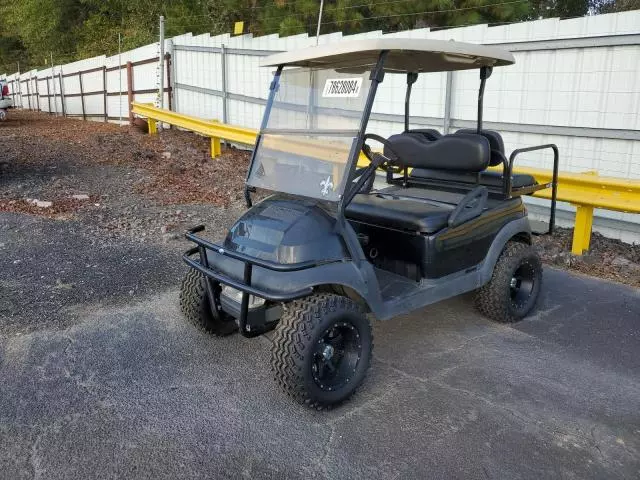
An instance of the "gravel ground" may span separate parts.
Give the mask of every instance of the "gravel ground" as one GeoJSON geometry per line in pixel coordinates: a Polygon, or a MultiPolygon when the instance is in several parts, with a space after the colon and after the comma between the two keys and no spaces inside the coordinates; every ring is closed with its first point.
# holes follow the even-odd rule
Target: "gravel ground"
{"type": "Polygon", "coordinates": [[[77,320],[73,305],[80,303],[120,303],[179,283],[183,267],[177,255],[187,248],[181,233],[187,228],[201,223],[221,229],[211,233],[215,237],[223,236],[226,227],[243,211],[244,203],[240,199],[247,159],[245,153],[230,149],[215,163],[208,157],[206,139],[175,130],[166,131],[158,138],[152,138],[138,128],[62,119],[33,112],[15,111],[0,126],[0,150],[3,154],[0,175],[0,249],[5,276],[1,279],[3,290],[0,313],[5,319],[0,326],[0,333],[13,334],[43,328],[64,328],[77,320]],[[194,204],[200,194],[204,200],[194,204]],[[222,191],[236,193],[223,196],[222,191]],[[45,202],[39,207],[33,201],[45,202]]]}
{"type": "MultiPolygon", "coordinates": [[[[515,326],[496,325],[475,313],[469,294],[374,326],[376,341],[372,373],[353,401],[328,413],[311,412],[292,403],[276,388],[268,370],[270,336],[250,340],[237,336],[216,340],[186,325],[177,308],[177,287],[185,269],[178,255],[188,246],[179,233],[189,226],[205,222],[218,237],[243,209],[241,200],[225,193],[241,191],[247,155],[230,149],[216,162],[208,159],[206,139],[171,130],[154,139],[134,128],[60,119],[27,112],[12,112],[0,128],[0,284],[0,479],[181,478],[633,478],[640,476],[640,329],[640,295],[636,289],[547,268],[542,298],[535,314],[515,326]],[[26,199],[53,203],[50,207],[37,206],[26,199]]],[[[605,252],[612,266],[633,270],[637,249],[595,237],[594,250],[605,252]]],[[[538,244],[550,261],[575,270],[579,263],[556,248],[566,245],[568,232],[560,231],[556,240],[538,244]]]]}
{"type": "Polygon", "coordinates": [[[0,150],[3,154],[0,197],[0,212],[19,212],[60,220],[76,221],[93,231],[107,237],[134,237],[142,242],[152,239],[170,240],[175,234],[194,224],[228,225],[243,207],[242,188],[248,160],[245,152],[229,149],[214,163],[207,153],[208,140],[186,132],[167,130],[158,137],[151,137],[138,128],[75,120],[65,120],[39,113],[18,111],[11,114],[9,120],[0,124],[0,150]],[[51,206],[38,207],[29,201],[51,202],[51,206]]]}

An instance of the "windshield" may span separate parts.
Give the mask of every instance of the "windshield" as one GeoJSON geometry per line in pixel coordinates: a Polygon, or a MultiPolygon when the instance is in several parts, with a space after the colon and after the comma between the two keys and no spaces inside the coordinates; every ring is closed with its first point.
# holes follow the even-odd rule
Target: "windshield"
{"type": "Polygon", "coordinates": [[[369,74],[346,74],[331,70],[315,70],[304,68],[283,70],[273,105],[258,145],[248,180],[249,185],[276,191],[333,201],[338,201],[344,190],[349,158],[358,132],[370,83],[369,74]]]}

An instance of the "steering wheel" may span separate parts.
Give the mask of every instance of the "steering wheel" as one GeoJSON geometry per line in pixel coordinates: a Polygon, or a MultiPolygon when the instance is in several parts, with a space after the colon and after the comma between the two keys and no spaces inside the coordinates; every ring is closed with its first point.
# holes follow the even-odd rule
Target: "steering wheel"
{"type": "Polygon", "coordinates": [[[388,140],[381,136],[376,134],[366,133],[363,138],[363,142],[362,151],[367,158],[372,164],[376,164],[376,168],[381,168],[387,171],[391,170],[393,173],[397,174],[402,172],[404,168],[403,162],[393,149],[392,145],[388,140]],[[370,139],[376,141],[384,145],[386,148],[388,156],[377,152],[373,152],[370,147],[365,142],[370,139]]]}
{"type": "Polygon", "coordinates": [[[372,189],[375,178],[375,170],[382,167],[386,172],[401,173],[405,168],[399,157],[394,151],[389,141],[381,136],[374,134],[365,134],[363,137],[362,151],[370,162],[369,166],[357,169],[354,176],[353,180],[355,184],[351,190],[347,193],[345,205],[350,203],[357,193],[368,193],[372,189]],[[369,139],[376,141],[383,144],[386,148],[388,156],[377,152],[373,152],[366,142],[369,139]]]}

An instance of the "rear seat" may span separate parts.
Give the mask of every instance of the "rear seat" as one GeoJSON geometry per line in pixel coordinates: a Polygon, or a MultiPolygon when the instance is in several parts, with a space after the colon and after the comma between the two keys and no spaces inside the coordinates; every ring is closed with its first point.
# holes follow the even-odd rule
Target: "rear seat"
{"type": "MultiPolygon", "coordinates": [[[[468,184],[477,184],[494,188],[502,188],[504,185],[502,172],[496,171],[485,171],[480,173],[479,184],[476,174],[456,172],[449,172],[440,170],[426,169],[414,169],[409,175],[410,178],[416,178],[428,180],[434,180],[446,182],[454,182],[468,184]]],[[[538,184],[533,176],[525,174],[512,174],[512,188],[519,188],[538,184]]]]}
{"type": "MultiPolygon", "coordinates": [[[[489,170],[481,172],[479,177],[474,173],[450,171],[416,168],[411,172],[410,177],[428,180],[474,184],[478,184],[494,188],[500,188],[504,185],[502,172],[498,171],[489,170]]],[[[480,135],[488,140],[491,152],[489,166],[497,166],[502,164],[505,150],[503,140],[499,132],[491,130],[482,130],[480,135]]],[[[520,188],[538,184],[533,176],[525,174],[512,174],[512,188],[520,188]]],[[[437,140],[439,133],[437,130],[429,129],[416,129],[404,133],[411,134],[418,138],[424,142],[437,140]],[[422,133],[421,137],[416,134],[422,133]]],[[[454,135],[462,134],[469,135],[478,135],[477,129],[459,129],[454,135]]]]}

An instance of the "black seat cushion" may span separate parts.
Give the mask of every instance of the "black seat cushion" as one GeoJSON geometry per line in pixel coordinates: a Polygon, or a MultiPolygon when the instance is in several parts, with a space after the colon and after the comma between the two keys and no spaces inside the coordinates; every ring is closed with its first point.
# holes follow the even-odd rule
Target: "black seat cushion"
{"type": "MultiPolygon", "coordinates": [[[[410,177],[433,180],[463,183],[476,184],[477,178],[477,173],[457,172],[428,169],[415,169],[410,173],[410,177]]],[[[502,172],[489,170],[480,173],[480,185],[499,188],[503,186],[503,179],[502,172]]],[[[526,174],[514,174],[512,177],[512,188],[519,188],[523,187],[538,184],[533,176],[526,174]]]]}
{"type": "Polygon", "coordinates": [[[431,141],[437,140],[443,136],[438,130],[434,129],[412,129],[404,132],[404,134],[413,135],[426,140],[431,141]]]}
{"type": "Polygon", "coordinates": [[[416,199],[380,194],[358,194],[347,207],[345,212],[348,219],[385,227],[406,230],[423,233],[433,233],[447,226],[449,216],[455,206],[437,205],[416,199]]]}
{"type": "MultiPolygon", "coordinates": [[[[492,130],[488,130],[482,129],[480,135],[484,136],[489,141],[491,149],[504,153],[505,151],[503,138],[499,132],[492,130]]],[[[466,134],[477,134],[477,129],[460,129],[455,132],[455,134],[463,133],[466,134]]]]}
{"type": "Polygon", "coordinates": [[[384,155],[392,159],[394,154],[399,157],[399,161],[402,166],[470,172],[479,172],[486,169],[490,160],[490,150],[488,140],[482,136],[478,135],[463,134],[447,135],[433,141],[417,138],[415,134],[400,134],[391,136],[388,140],[390,147],[385,144],[384,155]]]}
{"type": "MultiPolygon", "coordinates": [[[[502,138],[501,134],[493,130],[483,130],[479,134],[488,140],[492,154],[491,155],[490,165],[495,166],[501,164],[503,161],[503,156],[505,151],[503,138],[502,138]]],[[[477,129],[460,129],[455,132],[455,134],[478,134],[477,129]]]]}

